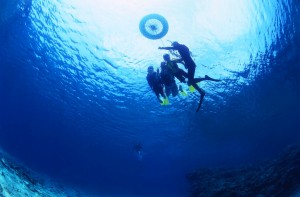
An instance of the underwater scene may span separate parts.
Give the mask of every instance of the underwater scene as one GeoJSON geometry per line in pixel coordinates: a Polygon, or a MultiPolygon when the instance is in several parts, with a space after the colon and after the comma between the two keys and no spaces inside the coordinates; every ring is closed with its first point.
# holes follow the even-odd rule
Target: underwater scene
{"type": "Polygon", "coordinates": [[[0,190],[0,196],[50,196],[141,197],[233,197],[300,197],[300,3],[296,0],[274,0],[252,1],[230,0],[126,0],[1,0],[0,7],[0,190]]]}

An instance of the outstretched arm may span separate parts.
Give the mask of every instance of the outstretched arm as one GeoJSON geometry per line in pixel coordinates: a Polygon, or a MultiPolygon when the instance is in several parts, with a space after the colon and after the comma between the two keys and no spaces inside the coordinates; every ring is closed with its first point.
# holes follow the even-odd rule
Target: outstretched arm
{"type": "Polygon", "coordinates": [[[172,50],[174,50],[174,47],[158,47],[158,49],[172,50]]]}

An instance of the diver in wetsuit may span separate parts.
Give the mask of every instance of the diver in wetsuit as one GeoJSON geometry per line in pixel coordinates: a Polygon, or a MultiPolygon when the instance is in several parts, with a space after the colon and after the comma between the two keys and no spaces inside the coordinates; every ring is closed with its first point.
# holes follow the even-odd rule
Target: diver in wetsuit
{"type": "Polygon", "coordinates": [[[171,47],[158,47],[158,49],[173,50],[177,50],[180,55],[182,59],[184,62],[185,67],[188,71],[187,75],[188,79],[188,85],[192,85],[200,94],[200,99],[198,107],[196,110],[196,112],[198,112],[202,104],[204,96],[205,96],[205,91],[197,85],[197,83],[205,80],[209,80],[217,82],[222,81],[220,80],[214,79],[206,75],[205,76],[204,78],[194,78],[195,73],[196,65],[192,58],[188,47],[175,41],[176,42],[173,42],[171,47]]]}
{"type": "Polygon", "coordinates": [[[143,158],[144,151],[142,146],[139,142],[139,144],[135,144],[133,148],[137,156],[137,158],[140,162],[143,158]]]}
{"type": "Polygon", "coordinates": [[[184,83],[186,83],[185,79],[188,78],[188,74],[185,71],[178,67],[177,63],[181,63],[184,64],[182,59],[171,60],[169,54],[164,54],[163,57],[164,61],[165,59],[166,65],[177,79],[181,82],[184,83]]]}
{"type": "Polygon", "coordinates": [[[167,66],[166,62],[161,62],[161,67],[160,78],[162,83],[164,84],[166,96],[169,97],[172,92],[172,96],[174,97],[178,95],[178,87],[175,81],[175,78],[172,70],[167,66]]]}
{"type": "Polygon", "coordinates": [[[163,84],[161,83],[159,73],[155,72],[153,66],[149,66],[148,69],[148,73],[146,78],[148,83],[150,87],[153,91],[155,94],[161,105],[167,105],[169,103],[167,98],[165,94],[164,93],[163,88],[163,84]],[[160,94],[163,98],[163,100],[160,99],[160,94]]]}

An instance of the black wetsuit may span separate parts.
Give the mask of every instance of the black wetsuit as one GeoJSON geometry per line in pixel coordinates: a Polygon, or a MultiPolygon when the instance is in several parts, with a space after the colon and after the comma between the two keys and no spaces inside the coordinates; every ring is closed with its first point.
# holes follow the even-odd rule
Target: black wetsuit
{"type": "MultiPolygon", "coordinates": [[[[173,71],[168,67],[166,63],[162,63],[164,64],[161,64],[161,71],[160,75],[161,81],[165,86],[165,93],[168,98],[171,93],[172,93],[172,96],[176,96],[178,93],[178,87],[175,81],[175,79],[173,71]]],[[[184,81],[184,78],[183,79],[184,81]]]]}
{"type": "Polygon", "coordinates": [[[175,61],[169,60],[171,61],[167,61],[166,64],[166,65],[171,71],[174,75],[180,82],[185,83],[185,78],[189,77],[188,76],[188,75],[184,70],[180,69],[175,61]]]}
{"type": "Polygon", "coordinates": [[[164,66],[161,66],[161,70],[160,77],[161,82],[166,86],[170,86],[174,83],[175,83],[173,72],[166,66],[166,64],[162,65],[164,66]]]}
{"type": "Polygon", "coordinates": [[[150,87],[154,92],[158,99],[159,99],[159,94],[161,94],[164,98],[163,86],[157,73],[158,72],[153,72],[152,74],[148,73],[146,78],[150,87]]]}
{"type": "Polygon", "coordinates": [[[191,83],[194,79],[195,72],[196,66],[196,65],[192,58],[191,57],[190,52],[188,47],[182,44],[179,44],[175,46],[174,45],[173,49],[177,50],[179,53],[185,64],[185,68],[188,69],[188,78],[191,83]]]}

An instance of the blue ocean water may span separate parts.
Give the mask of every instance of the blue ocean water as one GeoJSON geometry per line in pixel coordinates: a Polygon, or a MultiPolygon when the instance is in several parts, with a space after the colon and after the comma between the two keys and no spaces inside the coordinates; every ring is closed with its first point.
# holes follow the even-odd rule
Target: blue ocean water
{"type": "Polygon", "coordinates": [[[139,196],[187,196],[189,188],[185,174],[199,167],[222,167],[243,165],[275,157],[287,145],[299,143],[300,51],[300,6],[297,0],[272,1],[206,0],[196,1],[162,0],[121,2],[116,0],[64,0],[1,0],[0,11],[0,146],[32,169],[65,183],[99,194],[139,196]],[[186,44],[190,49],[197,65],[196,76],[208,75],[223,80],[219,83],[202,82],[201,86],[207,93],[200,111],[195,113],[199,97],[198,93],[188,93],[187,97],[169,98],[171,105],[161,107],[146,82],[147,67],[151,65],[158,68],[165,52],[158,50],[158,46],[170,46],[170,40],[186,44]],[[139,23],[142,17],[151,13],[157,13],[165,17],[169,24],[169,32],[161,40],[149,40],[139,32],[139,23]],[[143,158],[139,159],[132,148],[139,143],[143,146],[143,158]]]}

